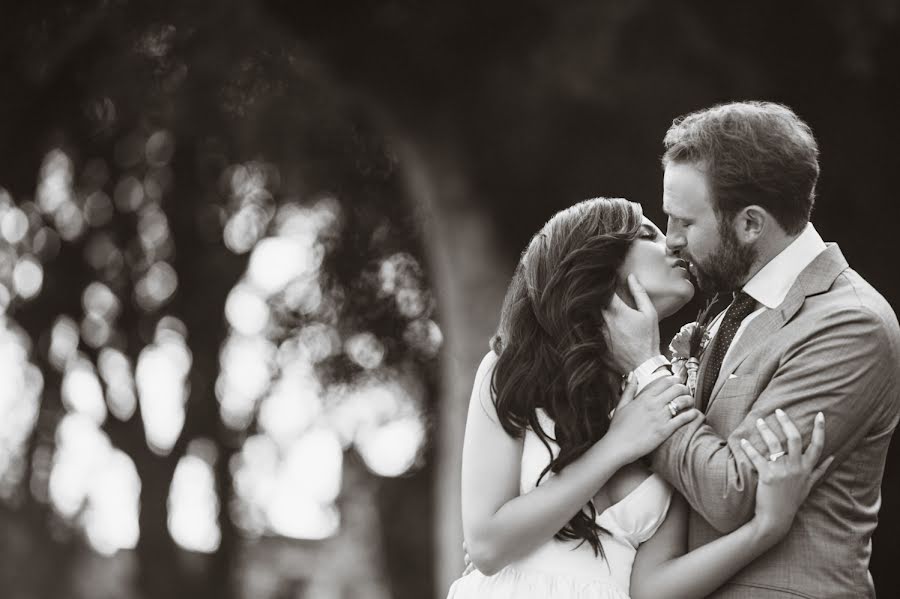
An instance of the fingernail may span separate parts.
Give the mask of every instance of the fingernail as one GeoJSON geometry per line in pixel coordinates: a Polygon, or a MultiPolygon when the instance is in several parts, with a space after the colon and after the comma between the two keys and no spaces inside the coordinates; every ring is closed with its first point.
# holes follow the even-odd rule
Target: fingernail
{"type": "Polygon", "coordinates": [[[784,411],[780,409],[776,409],[776,413],[779,417],[783,417],[785,416],[785,412],[784,411]]]}
{"type": "Polygon", "coordinates": [[[758,418],[756,423],[758,427],[759,426],[765,426],[765,423],[763,419],[762,418],[758,418]]]}
{"type": "Polygon", "coordinates": [[[824,416],[822,412],[818,412],[816,416],[816,421],[820,423],[824,421],[824,416]]]}
{"type": "Polygon", "coordinates": [[[743,437],[740,441],[741,444],[743,445],[747,445],[748,443],[748,441],[744,438],[743,437]]]}

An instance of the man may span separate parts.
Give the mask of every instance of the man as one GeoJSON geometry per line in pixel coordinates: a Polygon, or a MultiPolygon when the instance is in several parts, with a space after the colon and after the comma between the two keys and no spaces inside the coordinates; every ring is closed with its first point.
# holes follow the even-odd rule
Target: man
{"type": "MultiPolygon", "coordinates": [[[[880,501],[880,486],[890,439],[900,416],[900,329],[891,306],[849,266],[836,244],[825,244],[809,221],[819,172],[817,146],[809,127],[787,107],[770,103],[745,102],[717,106],[676,120],[665,136],[663,208],[668,217],[667,247],[686,261],[704,291],[734,293],[734,302],[710,328],[713,337],[701,357],[695,401],[706,416],[680,428],[652,456],[652,467],[684,495],[692,507],[688,536],[689,549],[702,545],[748,521],[753,516],[756,475],[739,444],[744,437],[776,462],[788,445],[770,435],[761,438],[756,423],[761,418],[775,425],[775,410],[782,409],[809,438],[817,412],[825,414],[826,440],[824,456],[835,455],[834,463],[800,510],[786,539],[718,590],[713,597],[875,597],[868,565],[880,501]]],[[[658,348],[636,345],[656,323],[655,315],[630,310],[608,319],[617,356],[641,375],[660,362],[658,348]]],[[[649,383],[635,401],[659,394],[672,383],[672,376],[649,383]]]]}

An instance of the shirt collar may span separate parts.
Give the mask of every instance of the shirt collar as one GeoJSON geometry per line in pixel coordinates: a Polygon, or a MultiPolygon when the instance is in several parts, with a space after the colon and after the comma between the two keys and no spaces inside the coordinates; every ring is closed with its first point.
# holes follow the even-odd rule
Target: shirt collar
{"type": "Polygon", "coordinates": [[[826,245],[811,223],[808,223],[802,233],[785,248],[758,271],[743,287],[743,291],[767,308],[774,309],[782,303],[791,287],[799,275],[820,253],[826,249],[826,245]]]}

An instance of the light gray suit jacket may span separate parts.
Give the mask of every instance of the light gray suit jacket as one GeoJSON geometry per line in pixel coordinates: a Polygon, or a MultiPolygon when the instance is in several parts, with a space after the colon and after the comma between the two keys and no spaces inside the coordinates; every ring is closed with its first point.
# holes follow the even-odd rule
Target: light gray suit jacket
{"type": "MultiPolygon", "coordinates": [[[[710,396],[706,417],[680,428],[652,454],[652,467],[682,493],[693,508],[689,524],[689,546],[694,549],[738,527],[753,517],[757,476],[738,445],[742,436],[761,449],[765,447],[754,423],[763,416],[774,430],[780,430],[774,417],[775,408],[782,408],[804,434],[804,445],[808,443],[817,411],[825,414],[826,442],[824,456],[835,455],[835,462],[800,509],[786,538],[711,596],[718,598],[808,597],[817,598],[875,597],[873,583],[868,571],[872,537],[881,500],[880,487],[890,439],[900,417],[900,330],[894,311],[884,298],[850,268],[836,244],[830,244],[800,275],[779,307],[756,316],[731,348],[710,396]]],[[[705,359],[697,380],[703,381],[705,359]]]]}

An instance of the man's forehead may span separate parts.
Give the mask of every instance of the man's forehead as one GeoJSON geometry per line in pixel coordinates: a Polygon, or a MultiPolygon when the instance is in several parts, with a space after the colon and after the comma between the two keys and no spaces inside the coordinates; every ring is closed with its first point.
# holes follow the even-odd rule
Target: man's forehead
{"type": "Polygon", "coordinates": [[[667,215],[678,218],[685,216],[687,211],[686,209],[685,202],[677,197],[669,193],[664,189],[662,205],[663,212],[667,215]]]}
{"type": "Polygon", "coordinates": [[[667,215],[677,218],[688,218],[696,215],[707,207],[707,190],[705,176],[696,166],[685,164],[674,164],[668,166],[665,171],[663,186],[663,210],[667,215]]]}

